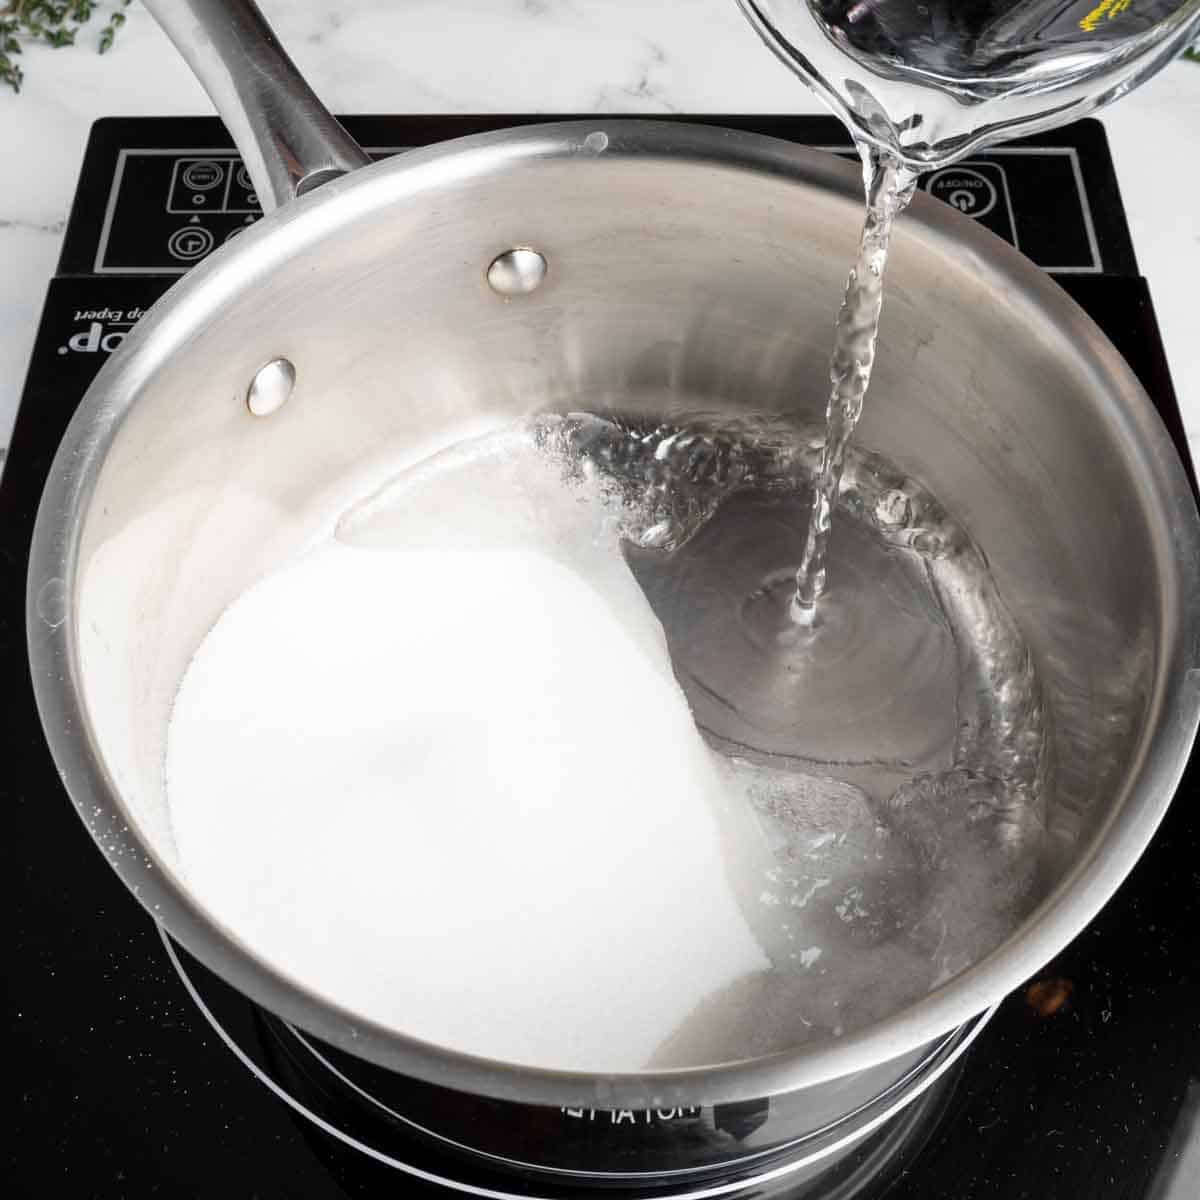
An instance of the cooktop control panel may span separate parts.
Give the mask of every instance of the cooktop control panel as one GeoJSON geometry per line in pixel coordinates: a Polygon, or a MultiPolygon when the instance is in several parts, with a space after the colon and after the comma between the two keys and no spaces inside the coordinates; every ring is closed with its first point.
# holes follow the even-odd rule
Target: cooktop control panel
{"type": "MultiPolygon", "coordinates": [[[[132,275],[180,275],[261,218],[263,211],[247,171],[220,123],[207,117],[172,121],[172,144],[138,144],[154,134],[153,122],[115,118],[99,122],[93,132],[84,179],[97,194],[87,196],[87,220],[71,221],[86,228],[86,235],[67,239],[59,274],[132,275]],[[195,133],[183,143],[178,134],[184,125],[195,133]]],[[[1116,182],[1101,130],[1093,122],[1081,122],[1064,131],[987,150],[951,167],[926,173],[919,188],[982,224],[1053,274],[1136,274],[1136,264],[1122,220],[1116,182]]],[[[406,118],[403,144],[380,125],[381,118],[345,118],[346,125],[376,160],[502,122],[487,118],[406,118]]],[[[698,119],[724,125],[780,126],[778,136],[851,158],[855,156],[839,124],[831,118],[758,118],[714,117],[698,119]]]]}

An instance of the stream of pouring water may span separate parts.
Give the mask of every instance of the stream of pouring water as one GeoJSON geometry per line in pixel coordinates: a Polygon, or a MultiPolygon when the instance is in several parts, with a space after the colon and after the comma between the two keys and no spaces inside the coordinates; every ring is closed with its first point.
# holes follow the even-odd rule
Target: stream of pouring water
{"type": "Polygon", "coordinates": [[[847,446],[860,417],[873,366],[882,303],[885,269],[893,223],[911,200],[918,175],[891,155],[860,142],[867,203],[867,211],[856,260],[850,272],[837,322],[835,342],[830,362],[831,390],[827,406],[825,438],[814,486],[814,494],[801,561],[797,571],[792,616],[801,626],[813,626],[817,620],[817,607],[826,583],[826,561],[832,518],[844,466],[847,446]]]}

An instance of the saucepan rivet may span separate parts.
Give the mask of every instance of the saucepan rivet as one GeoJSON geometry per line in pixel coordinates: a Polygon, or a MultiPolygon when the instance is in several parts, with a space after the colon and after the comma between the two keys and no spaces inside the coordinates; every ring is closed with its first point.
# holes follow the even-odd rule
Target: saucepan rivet
{"type": "Polygon", "coordinates": [[[67,595],[65,581],[61,578],[55,577],[48,580],[39,590],[36,601],[36,611],[44,623],[52,629],[56,629],[65,621],[67,612],[67,595]]]}
{"type": "Polygon", "coordinates": [[[509,297],[531,293],[543,282],[547,272],[547,261],[541,254],[529,247],[516,247],[496,256],[487,269],[487,281],[493,291],[502,296],[509,297]]]}
{"type": "Polygon", "coordinates": [[[247,391],[246,402],[251,414],[261,417],[271,415],[283,406],[290,397],[294,389],[297,374],[292,363],[284,358],[275,358],[268,362],[257,371],[247,391]]]}

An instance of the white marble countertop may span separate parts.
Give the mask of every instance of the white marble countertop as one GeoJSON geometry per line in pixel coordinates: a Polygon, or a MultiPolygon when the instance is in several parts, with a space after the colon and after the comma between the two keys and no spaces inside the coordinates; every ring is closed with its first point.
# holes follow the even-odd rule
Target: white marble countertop
{"type": "MultiPolygon", "coordinates": [[[[262,0],[268,17],[319,95],[336,112],[490,112],[822,112],[808,90],[764,49],[731,0],[406,0],[358,0],[350,6],[315,5],[297,0],[262,0]]],[[[206,114],[212,111],[198,84],[145,11],[135,6],[109,55],[33,48],[25,54],[26,84],[20,96],[0,91],[0,448],[6,447],[47,282],[53,271],[90,124],[103,115],[206,114]]],[[[1200,65],[1178,61],[1104,114],[1138,258],[1151,287],[1193,452],[1200,449],[1200,310],[1190,281],[1200,270],[1200,65]]]]}

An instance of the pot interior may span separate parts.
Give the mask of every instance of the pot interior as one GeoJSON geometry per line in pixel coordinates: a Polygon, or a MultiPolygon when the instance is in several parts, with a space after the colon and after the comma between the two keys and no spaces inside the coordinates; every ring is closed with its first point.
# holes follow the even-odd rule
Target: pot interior
{"type": "MultiPolygon", "coordinates": [[[[832,327],[862,217],[857,172],[841,162],[733,134],[720,149],[674,128],[636,147],[616,133],[562,140],[527,131],[516,150],[499,136],[379,165],[325,187],[219,252],[161,304],[99,381],[85,408],[97,427],[98,467],[77,546],[71,622],[90,737],[135,832],[172,876],[177,860],[164,794],[165,736],[174,696],[191,655],[221,613],[249,584],[328,534],[339,513],[399,470],[455,440],[539,413],[581,411],[670,423],[701,412],[718,423],[766,417],[815,426],[824,414],[832,327]],[[510,247],[534,247],[549,267],[535,292],[505,299],[487,286],[487,265],[510,247]],[[296,389],[285,407],[265,419],[250,415],[244,397],[257,368],[280,356],[296,365],[296,389]]],[[[1044,768],[1046,838],[1030,908],[1104,848],[1107,823],[1136,802],[1137,776],[1160,709],[1176,621],[1172,536],[1139,445],[1157,422],[1122,363],[1052,284],[1034,285],[1012,252],[920,196],[894,233],[877,365],[856,444],[879,453],[934,494],[984,552],[999,591],[1034,657],[1051,731],[1044,768]]]]}

